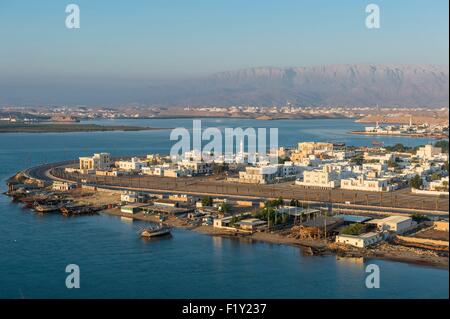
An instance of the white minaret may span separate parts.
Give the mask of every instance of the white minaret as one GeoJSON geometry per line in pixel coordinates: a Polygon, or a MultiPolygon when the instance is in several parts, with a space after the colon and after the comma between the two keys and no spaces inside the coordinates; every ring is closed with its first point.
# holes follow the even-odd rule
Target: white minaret
{"type": "Polygon", "coordinates": [[[241,138],[240,143],[240,155],[243,159],[244,151],[244,140],[245,139],[241,138]]]}

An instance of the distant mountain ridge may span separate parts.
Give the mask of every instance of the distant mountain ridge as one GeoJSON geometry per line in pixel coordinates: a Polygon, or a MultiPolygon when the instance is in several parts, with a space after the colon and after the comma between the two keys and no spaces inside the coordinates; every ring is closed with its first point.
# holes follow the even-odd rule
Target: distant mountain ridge
{"type": "Polygon", "coordinates": [[[57,77],[39,80],[33,78],[14,81],[0,81],[0,105],[100,105],[118,107],[127,105],[158,106],[166,107],[175,106],[217,106],[250,105],[262,106],[285,105],[287,101],[300,106],[365,106],[374,107],[378,105],[384,107],[449,107],[449,66],[431,65],[406,65],[342,64],[310,67],[261,67],[216,73],[208,76],[181,80],[149,80],[128,78],[118,79],[91,79],[87,76],[76,79],[69,78],[64,81],[57,77]]]}
{"type": "Polygon", "coordinates": [[[217,73],[203,78],[169,85],[153,87],[150,91],[147,102],[152,103],[171,105],[243,105],[248,104],[265,106],[282,105],[288,101],[298,105],[317,106],[336,106],[340,105],[357,106],[389,106],[416,107],[420,106],[439,107],[448,107],[449,93],[449,73],[448,66],[430,65],[381,65],[359,64],[357,65],[334,65],[311,67],[289,67],[285,68],[267,67],[262,67],[217,73]],[[170,90],[170,96],[165,93],[170,90]]]}

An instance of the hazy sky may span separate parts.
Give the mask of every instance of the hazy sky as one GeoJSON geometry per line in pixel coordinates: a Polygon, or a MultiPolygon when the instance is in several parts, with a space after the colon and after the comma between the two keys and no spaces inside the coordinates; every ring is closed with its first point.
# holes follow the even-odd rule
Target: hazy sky
{"type": "Polygon", "coordinates": [[[215,72],[260,66],[302,66],[347,63],[414,63],[448,64],[449,45],[448,38],[448,0],[341,0],[121,0],[52,0],[27,1],[23,0],[0,0],[0,85],[18,85],[39,80],[39,84],[65,81],[126,80],[173,78],[199,76],[215,72]],[[365,6],[372,2],[378,4],[381,10],[381,29],[371,31],[365,27],[365,6]],[[77,3],[81,10],[81,29],[70,30],[65,27],[65,6],[70,3],[77,3]]]}

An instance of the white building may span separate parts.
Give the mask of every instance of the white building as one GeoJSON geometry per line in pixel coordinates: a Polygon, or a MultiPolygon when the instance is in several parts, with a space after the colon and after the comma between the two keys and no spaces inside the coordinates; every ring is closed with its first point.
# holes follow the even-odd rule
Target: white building
{"type": "Polygon", "coordinates": [[[373,161],[388,162],[393,159],[393,154],[391,153],[378,153],[364,152],[364,160],[369,161],[373,161]]]}
{"type": "Polygon", "coordinates": [[[212,168],[211,163],[206,162],[198,160],[192,160],[194,161],[188,160],[183,160],[178,163],[178,164],[180,168],[184,168],[188,169],[192,171],[192,174],[197,175],[209,174],[212,172],[212,168]]]}
{"type": "Polygon", "coordinates": [[[147,196],[146,194],[130,191],[125,191],[121,193],[121,202],[132,203],[140,203],[144,202],[147,198],[147,196]]]}
{"type": "Polygon", "coordinates": [[[161,165],[150,165],[152,166],[144,167],[141,169],[141,173],[145,175],[158,176],[163,176],[164,174],[164,172],[165,166],[161,165]]]}
{"type": "Polygon", "coordinates": [[[368,178],[362,174],[356,178],[341,179],[341,188],[351,190],[370,191],[379,192],[391,191],[392,189],[391,185],[389,185],[389,179],[385,178],[368,178]]]}
{"type": "Polygon", "coordinates": [[[174,177],[174,178],[192,175],[192,170],[188,168],[185,168],[167,164],[163,164],[165,165],[152,165],[148,167],[143,167],[141,171],[144,175],[158,176],[163,177],[161,176],[168,177],[174,177]]]}
{"type": "Polygon", "coordinates": [[[374,244],[382,240],[382,238],[378,233],[372,232],[371,232],[359,235],[347,235],[345,234],[341,235],[337,235],[335,241],[336,243],[340,243],[360,248],[364,248],[374,244]]]}
{"type": "Polygon", "coordinates": [[[230,227],[231,222],[233,217],[231,216],[226,216],[228,217],[219,218],[215,218],[213,222],[213,227],[216,228],[226,228],[230,227]]]}
{"type": "Polygon", "coordinates": [[[296,181],[295,184],[298,185],[311,187],[332,188],[337,188],[340,184],[340,174],[334,171],[331,165],[325,165],[322,169],[318,169],[310,171],[303,171],[303,181],[296,181]]]}
{"type": "Polygon", "coordinates": [[[117,167],[122,170],[127,171],[136,171],[134,172],[140,171],[143,167],[147,166],[147,163],[142,161],[139,158],[135,157],[134,157],[130,159],[132,160],[126,161],[125,160],[116,162],[117,167]]]}
{"type": "Polygon", "coordinates": [[[238,181],[243,183],[266,184],[271,183],[275,181],[278,174],[278,165],[269,165],[271,166],[255,167],[246,167],[246,170],[243,172],[239,172],[239,179],[238,181]]]}
{"type": "Polygon", "coordinates": [[[363,163],[362,167],[363,169],[363,170],[367,171],[384,172],[387,170],[388,166],[385,162],[378,162],[374,163],[363,163]]]}

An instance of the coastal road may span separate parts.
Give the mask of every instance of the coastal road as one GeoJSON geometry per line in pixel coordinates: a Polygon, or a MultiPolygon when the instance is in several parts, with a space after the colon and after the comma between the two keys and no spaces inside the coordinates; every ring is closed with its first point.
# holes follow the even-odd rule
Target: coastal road
{"type": "Polygon", "coordinates": [[[63,161],[52,163],[48,163],[44,164],[24,170],[24,172],[28,177],[32,178],[46,182],[51,182],[56,179],[48,173],[50,170],[56,167],[62,167],[72,165],[76,163],[78,161],[71,160],[69,161],[63,161]]]}

